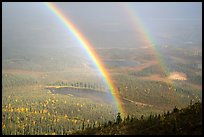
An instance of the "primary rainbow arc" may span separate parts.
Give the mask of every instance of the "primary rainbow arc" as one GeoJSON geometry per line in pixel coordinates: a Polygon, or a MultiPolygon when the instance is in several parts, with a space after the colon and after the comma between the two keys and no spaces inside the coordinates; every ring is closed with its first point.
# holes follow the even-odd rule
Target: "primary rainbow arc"
{"type": "Polygon", "coordinates": [[[75,38],[77,38],[78,42],[79,42],[81,47],[85,49],[86,52],[89,56],[95,65],[102,76],[103,76],[104,80],[108,87],[110,91],[114,101],[117,111],[120,112],[122,117],[124,117],[126,114],[125,110],[123,107],[122,103],[120,99],[119,93],[116,88],[111,79],[111,78],[108,73],[104,65],[101,61],[100,59],[92,47],[93,47],[91,44],[85,37],[77,28],[71,21],[68,17],[64,15],[62,11],[60,11],[60,10],[57,6],[52,3],[45,3],[49,8],[62,22],[67,29],[72,33],[75,38]]]}

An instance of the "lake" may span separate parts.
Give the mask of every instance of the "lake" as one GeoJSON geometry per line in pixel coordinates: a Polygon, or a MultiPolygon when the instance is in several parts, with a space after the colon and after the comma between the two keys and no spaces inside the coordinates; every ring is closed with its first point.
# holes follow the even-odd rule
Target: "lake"
{"type": "Polygon", "coordinates": [[[62,94],[66,95],[70,94],[74,96],[74,97],[87,98],[93,101],[103,103],[113,103],[112,99],[112,95],[111,94],[106,92],[100,91],[89,89],[81,89],[73,88],[63,87],[61,88],[46,88],[49,90],[54,94],[62,94]]]}

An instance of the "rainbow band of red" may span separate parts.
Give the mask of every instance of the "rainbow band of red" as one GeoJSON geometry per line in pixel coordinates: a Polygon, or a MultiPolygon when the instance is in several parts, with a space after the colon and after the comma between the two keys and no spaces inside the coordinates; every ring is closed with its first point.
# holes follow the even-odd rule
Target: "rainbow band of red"
{"type": "Polygon", "coordinates": [[[124,109],[120,99],[119,93],[116,88],[112,81],[110,76],[107,71],[104,65],[101,61],[100,59],[92,47],[93,47],[91,44],[85,37],[77,28],[71,21],[68,17],[63,14],[57,6],[52,3],[46,3],[46,4],[53,13],[57,16],[59,20],[61,20],[67,29],[72,33],[75,38],[77,38],[78,42],[79,42],[81,47],[84,48],[86,52],[89,56],[97,68],[100,73],[103,77],[110,91],[114,101],[117,111],[120,112],[122,117],[124,117],[126,114],[125,109],[124,109]]]}

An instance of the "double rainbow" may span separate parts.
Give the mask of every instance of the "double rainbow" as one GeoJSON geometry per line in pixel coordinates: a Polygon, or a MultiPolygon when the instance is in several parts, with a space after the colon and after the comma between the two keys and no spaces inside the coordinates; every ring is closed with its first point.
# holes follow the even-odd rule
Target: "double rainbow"
{"type": "Polygon", "coordinates": [[[68,17],[69,16],[65,16],[61,10],[60,12],[60,10],[55,4],[51,3],[45,3],[49,8],[58,18],[64,25],[72,34],[78,41],[79,42],[81,47],[85,50],[93,62],[104,79],[104,80],[108,87],[110,91],[114,101],[117,111],[120,112],[122,117],[124,117],[126,114],[125,109],[124,109],[120,99],[119,93],[116,88],[104,65],[101,61],[100,59],[93,48],[93,47],[91,44],[85,37],[77,28],[71,21],[68,17]]]}

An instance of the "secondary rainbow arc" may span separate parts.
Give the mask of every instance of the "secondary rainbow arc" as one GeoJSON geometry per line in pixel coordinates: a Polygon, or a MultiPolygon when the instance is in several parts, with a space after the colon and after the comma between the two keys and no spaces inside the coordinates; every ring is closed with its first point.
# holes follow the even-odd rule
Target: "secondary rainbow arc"
{"type": "Polygon", "coordinates": [[[143,24],[145,24],[141,18],[140,17],[136,8],[133,7],[133,3],[120,3],[121,8],[123,9],[125,13],[128,17],[129,20],[133,26],[133,28],[137,28],[137,30],[134,30],[138,33],[139,31],[140,35],[140,36],[144,43],[144,45],[150,47],[152,50],[153,55],[156,61],[158,62],[161,72],[166,75],[169,75],[169,71],[161,55],[159,50],[155,45],[156,42],[155,41],[153,37],[148,30],[148,27],[143,24]]]}

